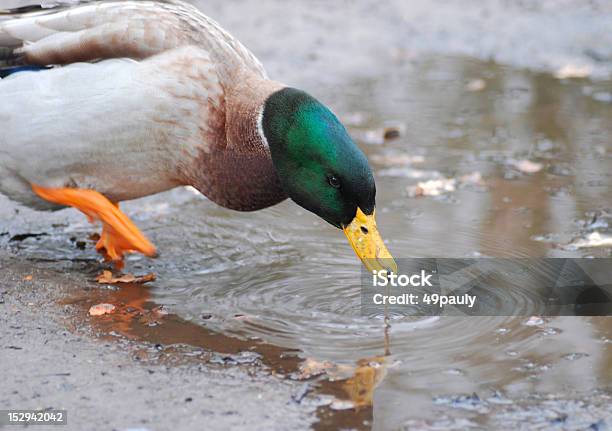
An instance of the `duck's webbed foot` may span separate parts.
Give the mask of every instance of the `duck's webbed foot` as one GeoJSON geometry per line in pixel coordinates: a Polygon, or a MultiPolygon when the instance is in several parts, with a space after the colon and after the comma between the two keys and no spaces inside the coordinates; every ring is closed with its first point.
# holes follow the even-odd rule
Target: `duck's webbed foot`
{"type": "Polygon", "coordinates": [[[120,269],[124,267],[123,257],[125,253],[139,252],[151,257],[155,257],[157,253],[155,248],[128,217],[120,210],[117,203],[113,203],[97,191],[86,189],[64,188],[45,188],[33,184],[32,189],[37,195],[46,200],[57,204],[71,206],[78,209],[86,215],[90,221],[98,220],[102,222],[103,226],[100,238],[96,245],[96,250],[104,255],[106,261],[112,261],[116,268],[120,269]]]}

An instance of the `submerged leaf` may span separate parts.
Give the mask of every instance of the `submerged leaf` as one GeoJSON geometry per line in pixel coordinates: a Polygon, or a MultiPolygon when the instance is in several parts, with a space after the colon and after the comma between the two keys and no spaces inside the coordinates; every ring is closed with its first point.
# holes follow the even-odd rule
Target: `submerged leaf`
{"type": "Polygon", "coordinates": [[[156,275],[152,273],[147,274],[140,276],[136,276],[130,273],[121,275],[115,278],[110,270],[105,270],[96,277],[96,282],[104,284],[131,283],[136,283],[141,284],[157,280],[156,279],[156,275]]]}

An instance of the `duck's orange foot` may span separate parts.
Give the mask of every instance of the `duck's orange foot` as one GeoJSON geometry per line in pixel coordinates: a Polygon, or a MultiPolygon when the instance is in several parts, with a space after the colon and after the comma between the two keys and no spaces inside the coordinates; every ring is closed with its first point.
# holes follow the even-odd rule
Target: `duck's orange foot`
{"type": "Polygon", "coordinates": [[[134,252],[139,252],[154,258],[157,254],[156,249],[125,214],[120,211],[117,204],[110,201],[100,193],[93,190],[68,188],[45,188],[33,184],[32,189],[37,195],[46,200],[57,204],[71,206],[80,210],[88,217],[90,221],[98,220],[102,222],[103,226],[102,234],[96,246],[96,250],[103,254],[107,261],[111,261],[119,269],[124,267],[123,257],[125,253],[134,252]]]}

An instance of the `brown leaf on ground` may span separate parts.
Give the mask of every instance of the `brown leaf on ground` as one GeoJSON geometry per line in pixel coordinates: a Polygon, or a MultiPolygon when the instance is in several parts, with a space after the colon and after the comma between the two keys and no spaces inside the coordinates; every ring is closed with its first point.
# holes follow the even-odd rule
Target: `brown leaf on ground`
{"type": "Polygon", "coordinates": [[[157,280],[156,279],[156,275],[152,273],[140,276],[136,276],[130,273],[121,275],[115,278],[110,270],[105,270],[95,278],[97,282],[103,284],[131,283],[141,284],[157,280]]]}
{"type": "Polygon", "coordinates": [[[103,303],[99,304],[97,304],[90,307],[89,312],[90,316],[99,316],[107,314],[110,314],[114,312],[116,308],[113,304],[103,303]]]}
{"type": "Polygon", "coordinates": [[[32,275],[27,275],[23,277],[23,280],[26,281],[30,281],[34,278],[33,277],[32,275]]]}

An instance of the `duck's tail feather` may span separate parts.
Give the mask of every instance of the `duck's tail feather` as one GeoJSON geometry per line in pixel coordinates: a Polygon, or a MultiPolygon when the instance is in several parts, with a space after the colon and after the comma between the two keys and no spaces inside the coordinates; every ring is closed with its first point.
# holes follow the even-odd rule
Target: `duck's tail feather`
{"type": "Polygon", "coordinates": [[[90,0],[3,0],[0,3],[0,75],[7,75],[7,70],[11,70],[16,66],[20,66],[25,64],[23,55],[14,51],[23,45],[24,41],[10,35],[2,29],[3,25],[12,22],[16,23],[25,18],[30,18],[55,12],[59,9],[70,6],[89,1],[90,0]]]}
{"type": "Polygon", "coordinates": [[[26,5],[19,9],[7,10],[4,14],[0,13],[0,47],[6,48],[3,56],[5,65],[24,64],[49,65],[91,61],[109,58],[126,57],[142,59],[180,45],[191,43],[189,36],[190,27],[184,23],[183,15],[193,12],[187,5],[175,0],[38,0],[39,9],[32,9],[32,5],[26,5]],[[23,55],[23,63],[14,63],[19,55],[23,55]],[[50,8],[46,8],[44,4],[51,4],[50,8]]]}
{"type": "Polygon", "coordinates": [[[13,15],[37,11],[63,6],[72,6],[89,0],[3,0],[0,6],[0,15],[13,15]]]}

